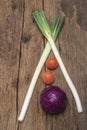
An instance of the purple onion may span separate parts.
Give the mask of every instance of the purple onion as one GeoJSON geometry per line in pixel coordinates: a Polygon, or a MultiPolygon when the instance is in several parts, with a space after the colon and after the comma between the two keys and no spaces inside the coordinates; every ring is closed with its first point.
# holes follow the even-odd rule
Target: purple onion
{"type": "Polygon", "coordinates": [[[48,113],[52,114],[59,113],[65,110],[67,103],[67,98],[65,92],[62,90],[57,86],[51,86],[47,88],[46,88],[41,92],[40,99],[40,103],[43,110],[48,113]]]}

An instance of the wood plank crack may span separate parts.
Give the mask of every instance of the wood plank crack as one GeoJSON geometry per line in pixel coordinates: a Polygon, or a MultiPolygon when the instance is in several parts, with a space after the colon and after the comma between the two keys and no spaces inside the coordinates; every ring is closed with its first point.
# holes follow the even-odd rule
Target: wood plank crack
{"type": "Polygon", "coordinates": [[[22,23],[21,32],[20,45],[19,58],[19,63],[18,70],[18,74],[17,78],[18,77],[17,82],[17,86],[16,90],[17,88],[16,92],[17,90],[16,101],[16,116],[17,126],[17,130],[19,130],[19,124],[17,120],[18,116],[18,92],[19,88],[18,90],[19,84],[20,76],[19,78],[20,74],[20,69],[21,61],[21,57],[22,53],[21,55],[22,45],[22,40],[24,28],[24,21],[25,7],[25,0],[23,0],[22,7],[23,8],[22,15],[22,23]]]}

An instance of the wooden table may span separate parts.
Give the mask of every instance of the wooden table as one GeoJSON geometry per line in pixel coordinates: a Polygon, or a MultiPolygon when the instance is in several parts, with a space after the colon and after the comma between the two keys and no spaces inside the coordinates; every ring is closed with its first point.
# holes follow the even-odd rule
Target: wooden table
{"type": "MultiPolygon", "coordinates": [[[[0,0],[0,130],[87,130],[87,1],[85,0],[75,0],[77,1],[69,0],[12,0],[0,0]],[[56,42],[56,44],[65,65],[77,89],[81,99],[83,108],[83,113],[78,114],[74,100],[72,95],[65,80],[59,67],[53,72],[55,75],[55,84],[60,86],[66,92],[68,99],[68,104],[66,109],[64,113],[57,115],[49,115],[42,111],[39,101],[39,97],[41,92],[45,87],[41,79],[41,75],[39,76],[27,113],[25,119],[23,123],[18,123],[17,119],[19,114],[29,85],[40,57],[44,49],[46,42],[41,33],[37,27],[33,18],[32,13],[36,10],[44,10],[49,22],[51,23],[55,15],[59,14],[61,16],[66,16],[65,24],[59,37],[56,42]]],[[[46,66],[45,64],[42,71],[47,70],[46,66]]],[[[53,53],[51,52],[50,56],[53,56],[53,53]]]]}

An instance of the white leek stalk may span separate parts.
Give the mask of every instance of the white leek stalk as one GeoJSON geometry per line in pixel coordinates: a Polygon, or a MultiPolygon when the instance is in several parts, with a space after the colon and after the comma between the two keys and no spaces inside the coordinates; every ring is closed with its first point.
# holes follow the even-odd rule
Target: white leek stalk
{"type": "Polygon", "coordinates": [[[34,74],[30,84],[29,87],[28,91],[27,92],[25,100],[20,114],[18,118],[18,121],[21,121],[19,122],[23,121],[27,110],[32,96],[35,86],[36,83],[39,75],[44,64],[50,52],[51,48],[48,42],[47,43],[47,44],[41,57],[39,62],[37,66],[34,74]]]}
{"type": "Polygon", "coordinates": [[[83,111],[82,108],[81,102],[77,91],[74,84],[73,83],[69,75],[68,74],[68,73],[64,65],[60,55],[56,47],[52,38],[50,36],[49,41],[49,42],[51,46],[51,48],[57,60],[62,72],[69,87],[74,97],[76,103],[77,109],[79,113],[83,111]]]}

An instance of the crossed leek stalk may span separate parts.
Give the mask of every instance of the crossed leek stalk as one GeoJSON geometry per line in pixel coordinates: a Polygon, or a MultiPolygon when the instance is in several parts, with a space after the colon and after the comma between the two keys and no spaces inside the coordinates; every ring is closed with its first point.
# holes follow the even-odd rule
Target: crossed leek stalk
{"type": "Polygon", "coordinates": [[[41,57],[39,62],[37,66],[32,79],[27,92],[24,102],[21,112],[18,118],[18,121],[23,121],[27,110],[30,102],[30,100],[32,96],[34,89],[36,83],[39,75],[44,64],[52,48],[52,50],[57,60],[62,72],[69,87],[74,97],[77,108],[77,110],[79,113],[83,111],[82,108],[81,102],[77,91],[69,75],[68,74],[68,73],[64,65],[58,50],[57,49],[57,48],[54,42],[59,34],[61,30],[65,20],[65,17],[62,17],[62,18],[60,21],[59,16],[55,16],[54,20],[52,24],[51,29],[50,27],[45,16],[45,13],[43,11],[39,12],[40,11],[35,11],[33,14],[33,15],[38,26],[42,33],[48,41],[44,50],[41,57]]]}

